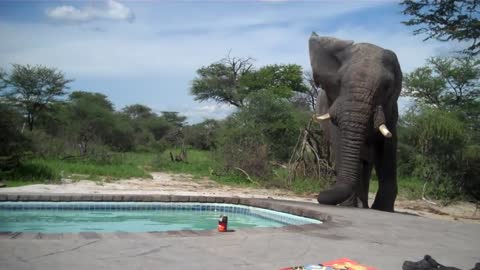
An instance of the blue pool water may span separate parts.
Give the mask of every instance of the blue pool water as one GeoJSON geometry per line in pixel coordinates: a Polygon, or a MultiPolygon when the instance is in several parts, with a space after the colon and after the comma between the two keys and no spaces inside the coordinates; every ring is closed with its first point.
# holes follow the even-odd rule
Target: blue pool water
{"type": "Polygon", "coordinates": [[[289,225],[298,225],[314,223],[321,223],[320,221],[274,211],[252,207],[237,205],[206,203],[139,203],[121,202],[115,203],[95,202],[0,202],[0,232],[30,232],[53,233],[84,232],[140,232],[186,230],[211,230],[217,228],[219,215],[228,215],[228,229],[236,229],[258,227],[279,227],[289,225]]]}

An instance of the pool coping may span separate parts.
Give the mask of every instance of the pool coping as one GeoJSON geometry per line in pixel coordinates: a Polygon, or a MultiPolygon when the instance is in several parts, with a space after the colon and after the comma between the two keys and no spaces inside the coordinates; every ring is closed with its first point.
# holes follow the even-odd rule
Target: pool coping
{"type": "MultiPolygon", "coordinates": [[[[307,209],[301,205],[292,205],[290,201],[277,200],[269,198],[247,198],[243,197],[205,196],[165,195],[123,194],[67,194],[23,193],[10,193],[8,194],[0,194],[0,201],[51,202],[171,202],[220,203],[249,206],[272,210],[309,218],[320,220],[321,224],[290,225],[274,228],[249,228],[239,229],[237,232],[247,233],[252,232],[260,233],[264,232],[267,233],[283,231],[308,231],[331,225],[332,217],[317,209],[307,209]]],[[[104,232],[100,233],[92,232],[68,233],[58,233],[48,234],[44,233],[14,232],[0,232],[0,239],[51,239],[56,240],[69,238],[92,239],[100,239],[105,237],[132,238],[155,237],[183,237],[223,235],[227,235],[230,233],[219,233],[215,230],[204,230],[200,231],[186,230],[179,231],[155,232],[104,232]]]]}

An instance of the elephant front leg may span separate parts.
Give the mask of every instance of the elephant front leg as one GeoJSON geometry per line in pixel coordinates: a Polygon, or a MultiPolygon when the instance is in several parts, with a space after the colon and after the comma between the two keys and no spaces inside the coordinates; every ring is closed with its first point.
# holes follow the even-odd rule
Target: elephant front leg
{"type": "Polygon", "coordinates": [[[397,137],[395,129],[392,131],[393,135],[391,139],[382,138],[380,142],[375,147],[375,156],[374,161],[377,174],[379,187],[373,204],[371,209],[394,212],[394,204],[397,194],[396,162],[397,137]]]}

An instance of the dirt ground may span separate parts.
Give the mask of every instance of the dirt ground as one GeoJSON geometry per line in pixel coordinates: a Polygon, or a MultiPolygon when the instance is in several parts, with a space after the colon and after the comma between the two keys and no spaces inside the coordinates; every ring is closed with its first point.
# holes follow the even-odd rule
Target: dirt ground
{"type": "MultiPolygon", "coordinates": [[[[122,194],[165,194],[188,195],[223,196],[231,196],[282,199],[302,201],[315,202],[315,194],[300,196],[286,190],[278,189],[267,189],[242,187],[222,185],[207,178],[195,179],[191,175],[163,173],[157,172],[151,174],[153,179],[136,179],[122,180],[110,182],[96,182],[84,180],[79,181],[75,181],[68,179],[64,179],[61,184],[50,185],[42,184],[0,189],[0,193],[23,192],[62,193],[81,193],[122,194]]],[[[397,198],[395,207],[396,211],[409,213],[430,218],[453,220],[461,222],[480,223],[480,206],[478,209],[475,204],[463,202],[447,205],[442,205],[438,202],[434,204],[421,200],[407,200],[403,198],[397,198]]],[[[370,200],[373,200],[375,194],[370,194],[370,200]]]]}

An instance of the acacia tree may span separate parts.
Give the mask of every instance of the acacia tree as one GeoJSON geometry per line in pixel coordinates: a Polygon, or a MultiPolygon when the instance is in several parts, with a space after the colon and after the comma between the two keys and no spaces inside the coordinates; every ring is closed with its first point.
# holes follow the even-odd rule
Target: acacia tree
{"type": "Polygon", "coordinates": [[[191,89],[191,93],[195,96],[195,100],[204,101],[209,100],[213,100],[220,103],[226,103],[238,107],[243,107],[245,97],[250,93],[249,89],[245,87],[240,83],[240,79],[246,74],[250,72],[253,68],[253,58],[240,58],[228,56],[219,61],[208,66],[205,66],[197,70],[198,77],[193,80],[191,89]]]}
{"type": "Polygon", "coordinates": [[[273,93],[275,97],[282,98],[289,98],[296,92],[305,92],[307,89],[303,82],[302,73],[302,68],[298,65],[270,65],[264,66],[258,69],[254,68],[252,58],[238,58],[230,56],[208,66],[200,68],[197,72],[198,77],[193,80],[191,90],[192,95],[194,95],[196,100],[202,101],[211,100],[221,103],[229,104],[239,108],[245,107],[248,102],[249,96],[253,93],[265,90],[273,93]]]}
{"type": "Polygon", "coordinates": [[[39,113],[44,110],[59,97],[66,94],[65,90],[68,89],[67,85],[74,80],[64,78],[64,74],[54,68],[49,68],[45,66],[39,65],[34,66],[26,65],[13,64],[11,74],[2,74],[1,79],[2,83],[6,85],[5,97],[22,110],[25,115],[29,130],[33,130],[35,121],[39,113]]]}
{"type": "Polygon", "coordinates": [[[480,51],[480,20],[478,15],[480,12],[480,1],[476,0],[405,0],[400,3],[404,7],[403,14],[411,16],[411,19],[403,22],[406,26],[419,26],[414,30],[414,34],[427,34],[426,40],[433,38],[442,41],[448,41],[452,40],[470,42],[471,44],[464,52],[471,55],[477,55],[480,51]]]}

